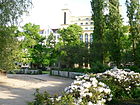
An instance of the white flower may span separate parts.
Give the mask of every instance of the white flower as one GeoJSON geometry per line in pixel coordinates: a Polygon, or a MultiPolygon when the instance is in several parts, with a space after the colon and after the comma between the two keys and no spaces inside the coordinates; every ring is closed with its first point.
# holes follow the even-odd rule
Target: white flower
{"type": "Polygon", "coordinates": [[[82,100],[80,97],[77,101],[78,105],[79,104],[83,101],[82,100]]]}
{"type": "Polygon", "coordinates": [[[92,80],[92,85],[93,87],[97,87],[97,83],[93,81],[92,80]]]}
{"type": "MultiPolygon", "coordinates": [[[[89,105],[104,105],[104,104],[106,101],[106,99],[112,100],[108,98],[111,98],[110,94],[111,96],[111,91],[107,85],[101,82],[97,82],[99,81],[94,77],[90,77],[90,75],[85,74],[87,75],[85,75],[80,77],[81,76],[77,76],[73,83],[69,87],[65,88],[66,93],[75,93],[73,94],[77,93],[76,94],[78,93],[78,98],[77,95],[75,98],[74,96],[74,101],[75,105],[79,105],[83,100],[83,98],[88,96],[89,97],[94,97],[96,98],[96,102],[93,103],[92,101],[95,101],[90,99],[88,103],[86,104],[89,105]],[[99,92],[99,95],[97,96],[95,96],[94,92],[99,92]]],[[[114,75],[113,72],[112,75],[114,75]]],[[[111,73],[110,70],[109,72],[111,73]]]]}
{"type": "Polygon", "coordinates": [[[99,85],[105,87],[106,85],[104,83],[100,82],[99,81],[99,85]]]}
{"type": "Polygon", "coordinates": [[[111,94],[110,97],[113,97],[113,94],[111,94]]]}
{"type": "Polygon", "coordinates": [[[102,98],[101,100],[103,104],[104,102],[105,104],[106,100],[102,98]]]}
{"type": "Polygon", "coordinates": [[[94,105],[90,100],[87,105],[94,105]]]}
{"type": "Polygon", "coordinates": [[[82,84],[84,88],[85,87],[87,88],[91,87],[91,83],[90,82],[86,82],[82,84]]]}
{"type": "Polygon", "coordinates": [[[72,83],[75,84],[81,84],[82,82],[83,81],[78,81],[76,80],[72,83]]]}
{"type": "Polygon", "coordinates": [[[106,93],[110,93],[112,91],[109,89],[104,89],[105,94],[106,93]]]}
{"type": "Polygon", "coordinates": [[[90,77],[86,75],[84,78],[86,80],[90,79],[88,78],[90,77]]]}
{"type": "Polygon", "coordinates": [[[110,101],[113,99],[111,98],[106,99],[109,101],[110,101]]]}
{"type": "Polygon", "coordinates": [[[80,96],[83,97],[85,93],[86,92],[81,91],[83,92],[80,92],[80,96]]]}
{"type": "Polygon", "coordinates": [[[57,99],[56,97],[56,101],[57,101],[61,100],[61,96],[60,95],[57,99]]]}
{"type": "Polygon", "coordinates": [[[92,81],[96,83],[98,83],[97,79],[94,77],[95,78],[90,78],[90,81],[92,81]]]}
{"type": "Polygon", "coordinates": [[[100,93],[104,91],[104,88],[100,87],[99,88],[98,86],[97,91],[101,92],[100,93]]]}

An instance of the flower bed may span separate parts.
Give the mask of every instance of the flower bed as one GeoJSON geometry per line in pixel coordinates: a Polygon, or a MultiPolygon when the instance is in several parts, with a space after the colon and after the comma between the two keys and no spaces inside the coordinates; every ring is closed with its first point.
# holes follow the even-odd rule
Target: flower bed
{"type": "Polygon", "coordinates": [[[58,96],[53,97],[53,98],[46,93],[40,94],[37,90],[37,92],[35,95],[35,101],[31,102],[29,105],[52,105],[104,105],[109,103],[109,101],[111,101],[115,99],[123,99],[121,100],[136,98],[140,98],[140,89],[140,74],[132,71],[129,72],[124,70],[118,69],[112,69],[103,73],[93,74],[88,74],[81,76],[76,76],[76,80],[69,86],[65,88],[65,90],[64,95],[56,97],[58,96]],[[36,104],[38,103],[43,103],[41,104],[36,104]],[[137,97],[136,95],[137,93],[137,97]]]}
{"type": "Polygon", "coordinates": [[[135,93],[133,92],[137,91],[137,90],[140,86],[140,74],[138,73],[133,72],[135,71],[130,71],[130,72],[120,69],[112,69],[110,70],[105,71],[107,72],[97,74],[96,77],[99,80],[105,83],[106,84],[110,87],[115,98],[121,99],[126,98],[135,98],[135,95],[134,97],[135,93]]]}
{"type": "Polygon", "coordinates": [[[66,94],[72,94],[72,95],[74,98],[74,104],[78,105],[85,104],[83,105],[87,104],[90,105],[95,104],[100,105],[104,105],[106,101],[110,101],[112,98],[112,96],[111,91],[109,87],[103,83],[98,81],[95,77],[90,77],[90,75],[85,75],[81,76],[77,76],[75,81],[71,84],[72,85],[66,88],[65,89],[66,94]]]}

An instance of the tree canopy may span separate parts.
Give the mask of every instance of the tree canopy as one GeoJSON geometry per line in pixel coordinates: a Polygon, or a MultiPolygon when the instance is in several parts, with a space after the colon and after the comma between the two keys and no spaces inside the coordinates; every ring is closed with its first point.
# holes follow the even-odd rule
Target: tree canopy
{"type": "Polygon", "coordinates": [[[31,0],[0,0],[0,69],[7,70],[11,70],[14,66],[16,62],[16,59],[20,53],[17,53],[19,49],[20,50],[19,46],[20,44],[17,38],[18,30],[18,28],[13,25],[17,25],[19,23],[19,19],[23,14],[28,12],[29,8],[32,5],[31,0]]]}
{"type": "Polygon", "coordinates": [[[28,12],[30,6],[31,8],[32,4],[32,0],[0,0],[0,25],[12,25],[18,23],[18,20],[23,14],[28,12]]]}

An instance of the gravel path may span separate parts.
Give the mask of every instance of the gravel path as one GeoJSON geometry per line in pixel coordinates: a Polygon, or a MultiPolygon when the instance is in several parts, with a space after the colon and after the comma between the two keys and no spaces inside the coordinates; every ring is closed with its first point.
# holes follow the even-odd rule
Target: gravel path
{"type": "Polygon", "coordinates": [[[51,95],[56,94],[62,95],[61,94],[61,93],[64,89],[66,87],[70,85],[73,80],[71,79],[59,77],[52,76],[46,75],[22,75],[14,74],[10,74],[9,73],[8,78],[4,78],[0,77],[0,105],[27,105],[27,102],[32,101],[34,97],[33,95],[36,89],[39,88],[41,92],[45,91],[45,90],[51,94],[51,95]]]}

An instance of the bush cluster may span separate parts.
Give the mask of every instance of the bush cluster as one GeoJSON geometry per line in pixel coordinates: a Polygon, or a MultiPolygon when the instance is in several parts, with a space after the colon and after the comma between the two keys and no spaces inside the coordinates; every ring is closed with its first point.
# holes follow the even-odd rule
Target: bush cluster
{"type": "Polygon", "coordinates": [[[81,76],[77,76],[73,83],[69,86],[65,88],[65,91],[63,95],[61,96],[57,96],[51,97],[47,92],[41,93],[37,90],[36,94],[35,92],[35,97],[34,101],[29,103],[29,105],[103,105],[108,104],[117,99],[125,100],[128,99],[136,99],[140,98],[140,74],[132,71],[129,72],[124,70],[118,69],[110,69],[112,70],[108,70],[102,73],[92,74],[88,74],[81,76]]]}
{"type": "MultiPolygon", "coordinates": [[[[139,97],[135,95],[136,91],[138,92],[140,87],[140,74],[138,73],[133,72],[135,71],[127,71],[120,69],[113,69],[109,70],[105,71],[107,72],[102,73],[98,73],[96,76],[96,78],[99,78],[97,79],[103,82],[110,87],[114,97],[120,99],[132,98],[136,98],[139,97]]],[[[140,98],[140,95],[139,96],[140,98]]]]}

